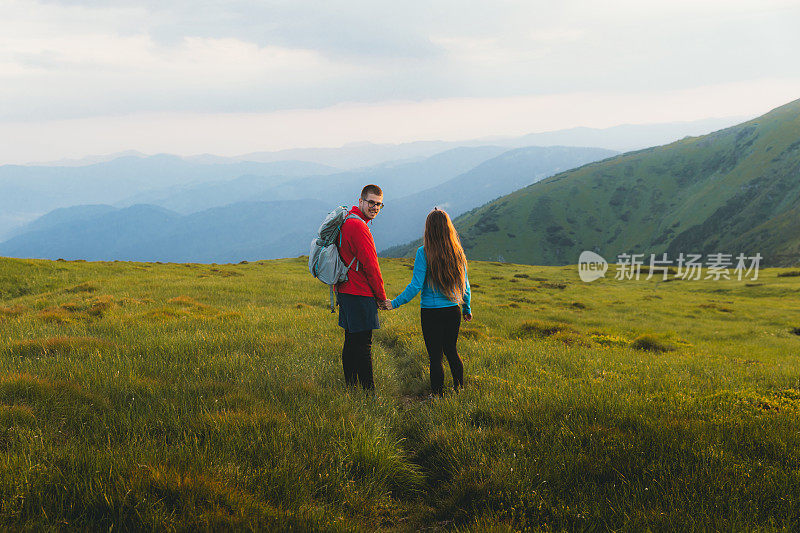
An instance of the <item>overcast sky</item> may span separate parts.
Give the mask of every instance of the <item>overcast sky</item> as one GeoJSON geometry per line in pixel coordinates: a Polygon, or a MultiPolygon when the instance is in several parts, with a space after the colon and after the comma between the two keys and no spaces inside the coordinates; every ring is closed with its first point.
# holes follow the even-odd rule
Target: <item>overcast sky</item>
{"type": "Polygon", "coordinates": [[[336,146],[355,141],[392,142],[437,139],[453,140],[496,135],[513,135],[582,126],[605,127],[623,123],[675,122],[726,116],[753,116],[800,97],[800,3],[796,0],[613,0],[603,1],[465,0],[349,1],[140,0],[136,2],[76,0],[44,1],[0,0],[0,163],[48,160],[133,149],[149,152],[236,154],[301,146],[336,146]]]}

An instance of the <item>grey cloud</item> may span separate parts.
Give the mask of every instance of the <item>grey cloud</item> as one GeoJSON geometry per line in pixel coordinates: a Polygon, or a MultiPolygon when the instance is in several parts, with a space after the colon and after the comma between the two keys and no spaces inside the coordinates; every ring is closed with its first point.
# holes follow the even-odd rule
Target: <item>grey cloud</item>
{"type": "MultiPolygon", "coordinates": [[[[408,4],[369,2],[273,2],[213,1],[200,3],[189,1],[158,2],[146,0],[135,4],[139,8],[147,9],[152,15],[150,25],[139,30],[151,35],[161,43],[167,45],[179,43],[184,37],[234,38],[264,46],[278,46],[316,50],[328,56],[343,56],[353,58],[372,57],[421,58],[437,54],[439,49],[431,43],[419,20],[425,20],[425,3],[419,2],[420,12],[408,4]]],[[[56,0],[48,3],[102,9],[131,6],[129,2],[104,2],[89,0],[56,0]]]]}
{"type": "Polygon", "coordinates": [[[245,84],[156,79],[149,72],[137,72],[136,84],[130,83],[125,72],[91,72],[91,65],[62,65],[60,72],[51,54],[34,54],[18,58],[21,63],[53,72],[34,87],[9,82],[0,87],[0,117],[4,120],[66,117],[142,111],[254,112],[330,106],[343,101],[372,103],[386,100],[458,97],[496,97],[565,92],[668,90],[767,77],[800,76],[800,64],[793,55],[800,46],[800,34],[793,28],[799,9],[736,15],[721,11],[718,17],[655,20],[619,21],[612,17],[596,20],[573,6],[570,10],[559,3],[504,0],[489,2],[411,0],[402,4],[371,1],[344,2],[150,1],[136,2],[57,0],[62,5],[109,9],[134,5],[151,13],[143,27],[122,24],[124,31],[150,34],[165,46],[181,43],[184,37],[236,38],[256,44],[315,50],[334,61],[358,67],[349,72],[306,73],[294,79],[257,77],[245,84]],[[453,56],[431,40],[441,37],[489,39],[498,46],[500,61],[480,63],[453,56]],[[576,30],[581,38],[545,45],[535,40],[536,31],[555,27],[576,30]],[[525,54],[535,47],[542,47],[542,54],[525,54]]]}
{"type": "Polygon", "coordinates": [[[213,0],[202,2],[187,0],[129,2],[117,0],[46,0],[52,4],[100,9],[136,7],[151,12],[147,27],[127,29],[147,33],[165,45],[177,44],[185,37],[236,38],[263,46],[269,45],[311,49],[330,57],[341,57],[352,60],[387,59],[423,60],[441,56],[443,50],[430,40],[435,36],[504,37],[529,33],[533,29],[552,20],[566,17],[565,10],[556,3],[526,0],[499,0],[491,2],[460,0],[407,0],[401,3],[364,0],[336,1],[285,1],[213,0]]]}

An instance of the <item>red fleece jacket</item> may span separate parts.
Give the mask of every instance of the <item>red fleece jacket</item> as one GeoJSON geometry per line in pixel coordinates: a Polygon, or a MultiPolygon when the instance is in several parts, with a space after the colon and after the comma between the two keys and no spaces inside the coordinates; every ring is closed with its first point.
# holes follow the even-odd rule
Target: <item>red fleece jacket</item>
{"type": "Polygon", "coordinates": [[[340,255],[346,266],[355,257],[358,264],[357,271],[355,262],[348,272],[348,281],[339,284],[337,290],[342,293],[356,295],[373,297],[383,300],[387,299],[373,239],[367,224],[368,220],[356,205],[349,212],[356,215],[360,218],[351,218],[345,221],[341,229],[341,244],[339,248],[340,255]]]}

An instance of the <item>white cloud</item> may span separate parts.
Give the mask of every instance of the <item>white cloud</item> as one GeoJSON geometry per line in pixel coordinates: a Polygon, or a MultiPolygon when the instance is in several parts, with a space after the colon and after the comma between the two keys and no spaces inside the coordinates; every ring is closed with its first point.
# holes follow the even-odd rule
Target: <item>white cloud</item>
{"type": "Polygon", "coordinates": [[[551,53],[552,49],[547,45],[538,44],[529,48],[522,48],[504,43],[500,39],[491,37],[480,38],[460,37],[432,37],[431,41],[445,50],[450,59],[479,68],[489,67],[494,69],[501,65],[513,64],[521,62],[531,61],[542,58],[551,53]]]}

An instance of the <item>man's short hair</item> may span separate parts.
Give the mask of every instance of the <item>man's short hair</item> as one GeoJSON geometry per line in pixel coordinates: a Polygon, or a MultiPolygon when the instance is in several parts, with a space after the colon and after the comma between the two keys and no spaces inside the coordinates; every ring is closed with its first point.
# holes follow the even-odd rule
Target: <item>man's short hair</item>
{"type": "Polygon", "coordinates": [[[361,192],[361,200],[365,200],[370,193],[377,196],[383,196],[382,189],[378,186],[373,184],[369,184],[364,187],[361,192]]]}

